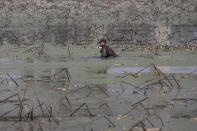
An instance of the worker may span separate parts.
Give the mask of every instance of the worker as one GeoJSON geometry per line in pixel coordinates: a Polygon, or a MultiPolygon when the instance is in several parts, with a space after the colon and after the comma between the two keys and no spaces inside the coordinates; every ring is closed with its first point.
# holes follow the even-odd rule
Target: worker
{"type": "Polygon", "coordinates": [[[101,48],[101,52],[100,50],[101,56],[103,58],[116,57],[118,56],[110,47],[106,45],[107,43],[106,39],[102,38],[103,39],[100,39],[99,43],[101,48]]]}

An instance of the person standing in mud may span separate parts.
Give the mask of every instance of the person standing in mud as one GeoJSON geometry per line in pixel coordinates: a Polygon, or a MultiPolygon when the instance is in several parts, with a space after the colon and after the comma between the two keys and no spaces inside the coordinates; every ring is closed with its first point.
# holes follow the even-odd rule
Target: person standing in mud
{"type": "Polygon", "coordinates": [[[101,48],[100,53],[101,53],[101,57],[103,58],[114,57],[118,57],[118,56],[110,47],[106,45],[107,43],[106,39],[100,39],[99,43],[101,48]]]}

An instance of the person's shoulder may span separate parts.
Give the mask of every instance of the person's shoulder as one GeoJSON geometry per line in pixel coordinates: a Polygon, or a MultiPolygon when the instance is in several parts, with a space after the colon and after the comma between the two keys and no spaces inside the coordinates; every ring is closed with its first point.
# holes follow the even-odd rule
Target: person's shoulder
{"type": "Polygon", "coordinates": [[[111,49],[108,45],[105,45],[104,48],[111,49]]]}

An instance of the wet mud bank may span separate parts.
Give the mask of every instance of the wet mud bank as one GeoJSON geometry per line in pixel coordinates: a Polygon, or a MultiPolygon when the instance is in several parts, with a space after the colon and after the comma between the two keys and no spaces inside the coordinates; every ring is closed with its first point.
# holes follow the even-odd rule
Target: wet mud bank
{"type": "Polygon", "coordinates": [[[196,128],[197,110],[197,96],[196,67],[197,63],[195,60],[196,54],[196,50],[191,50],[177,49],[173,51],[159,50],[159,55],[155,55],[153,51],[147,51],[143,49],[135,50],[129,47],[113,47],[120,57],[113,59],[101,59],[99,56],[99,49],[91,46],[70,46],[71,55],[69,56],[66,46],[52,46],[43,44],[45,46],[38,49],[45,53],[35,52],[39,50],[34,50],[27,52],[30,48],[25,48],[4,45],[0,50],[1,55],[0,62],[0,130],[26,130],[30,129],[39,130],[97,131],[106,131],[110,130],[117,131],[142,131],[140,130],[169,131],[192,130],[196,128]]]}

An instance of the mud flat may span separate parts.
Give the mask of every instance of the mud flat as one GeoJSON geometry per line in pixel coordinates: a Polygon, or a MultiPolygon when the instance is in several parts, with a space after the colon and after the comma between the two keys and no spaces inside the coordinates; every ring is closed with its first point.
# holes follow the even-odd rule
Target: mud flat
{"type": "Polygon", "coordinates": [[[160,50],[156,56],[152,51],[125,49],[125,47],[113,47],[120,56],[119,58],[101,59],[99,56],[99,49],[92,46],[70,46],[70,56],[65,46],[54,46],[45,44],[34,47],[2,45],[0,51],[0,130],[55,130],[62,131],[66,130],[71,131],[141,131],[192,131],[196,129],[197,111],[197,80],[197,63],[196,58],[197,54],[197,50],[191,50],[177,49],[172,51],[160,50]]]}

